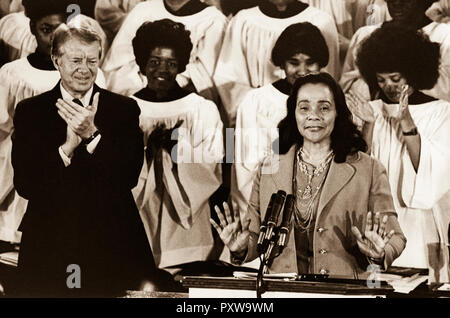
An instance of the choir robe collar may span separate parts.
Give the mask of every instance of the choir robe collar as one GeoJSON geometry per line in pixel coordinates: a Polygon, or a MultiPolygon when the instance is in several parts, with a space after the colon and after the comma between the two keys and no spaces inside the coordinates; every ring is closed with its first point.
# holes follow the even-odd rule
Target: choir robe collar
{"type": "Polygon", "coordinates": [[[166,98],[160,99],[158,99],[155,91],[151,89],[147,86],[136,93],[133,95],[136,97],[143,100],[151,102],[169,102],[180,99],[190,94],[179,86],[177,82],[175,85],[172,89],[170,89],[168,94],[166,98]]]}
{"type": "Polygon", "coordinates": [[[51,59],[49,61],[48,56],[47,56],[41,53],[40,54],[37,50],[26,57],[31,66],[37,69],[41,70],[52,71],[56,70],[53,63],[51,59]]]}

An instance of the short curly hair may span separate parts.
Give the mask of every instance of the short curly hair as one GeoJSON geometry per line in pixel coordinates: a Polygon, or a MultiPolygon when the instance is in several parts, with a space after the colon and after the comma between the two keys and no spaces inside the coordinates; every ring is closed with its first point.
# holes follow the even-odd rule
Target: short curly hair
{"type": "Polygon", "coordinates": [[[440,50],[440,45],[431,41],[419,31],[406,27],[394,22],[386,22],[378,29],[373,32],[368,38],[364,40],[359,49],[357,55],[357,65],[361,75],[369,86],[372,96],[379,90],[376,78],[376,73],[385,73],[398,72],[404,76],[408,84],[416,90],[429,89],[434,86],[439,76],[440,50]]]}
{"type": "Polygon", "coordinates": [[[185,29],[184,24],[175,22],[169,19],[164,19],[151,22],[146,22],[141,25],[137,31],[135,36],[132,41],[133,49],[137,65],[138,65],[141,73],[144,74],[149,57],[152,50],[157,47],[167,47],[174,50],[178,63],[178,72],[180,73],[184,71],[189,61],[193,45],[190,38],[190,31],[185,29]]]}
{"type": "Polygon", "coordinates": [[[307,22],[302,23],[298,23],[288,26],[279,36],[272,50],[272,54],[271,58],[274,65],[283,68],[285,61],[294,55],[301,53],[306,54],[311,57],[311,59],[319,64],[320,68],[327,66],[329,59],[329,51],[325,40],[322,34],[318,28],[312,24],[307,22]]]}

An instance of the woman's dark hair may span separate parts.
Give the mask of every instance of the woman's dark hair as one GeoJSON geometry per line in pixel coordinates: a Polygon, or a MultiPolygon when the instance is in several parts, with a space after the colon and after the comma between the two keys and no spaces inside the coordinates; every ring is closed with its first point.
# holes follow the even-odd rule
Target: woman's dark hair
{"type": "Polygon", "coordinates": [[[367,152],[367,145],[361,134],[351,120],[351,113],[348,109],[343,91],[331,75],[322,72],[308,75],[298,78],[295,82],[291,93],[287,101],[287,116],[278,124],[279,132],[279,138],[274,142],[279,142],[279,154],[286,154],[293,145],[303,146],[303,137],[300,133],[298,128],[295,114],[297,102],[297,94],[301,87],[307,84],[323,84],[330,88],[333,95],[337,116],[335,120],[334,128],[331,134],[331,148],[334,152],[335,156],[334,161],[338,163],[345,162],[347,155],[356,153],[358,151],[367,152]]]}
{"type": "Polygon", "coordinates": [[[145,75],[145,70],[151,51],[157,47],[166,47],[174,50],[178,63],[178,72],[181,73],[186,69],[186,66],[189,62],[191,51],[193,46],[190,37],[190,31],[185,29],[184,24],[175,22],[169,19],[164,19],[151,22],[146,22],[141,25],[137,31],[135,36],[132,41],[133,48],[136,61],[141,73],[145,75]]]}
{"type": "Polygon", "coordinates": [[[376,73],[384,73],[399,72],[404,76],[408,84],[416,90],[429,89],[434,86],[439,76],[440,45],[431,41],[419,31],[411,29],[394,22],[385,22],[382,27],[374,31],[361,45],[358,52],[356,62],[361,75],[369,86],[372,96],[379,90],[376,78],[376,73]]]}
{"type": "Polygon", "coordinates": [[[36,21],[42,18],[50,15],[57,14],[68,16],[67,10],[67,6],[71,3],[71,1],[65,0],[22,0],[22,4],[25,9],[25,15],[32,21],[36,21]]]}
{"type": "Polygon", "coordinates": [[[329,63],[329,51],[325,40],[322,34],[318,28],[312,24],[307,22],[303,23],[298,23],[288,26],[279,36],[272,50],[272,54],[271,58],[274,65],[283,68],[285,61],[294,55],[301,53],[306,54],[311,57],[313,61],[318,63],[321,69],[329,63]]]}

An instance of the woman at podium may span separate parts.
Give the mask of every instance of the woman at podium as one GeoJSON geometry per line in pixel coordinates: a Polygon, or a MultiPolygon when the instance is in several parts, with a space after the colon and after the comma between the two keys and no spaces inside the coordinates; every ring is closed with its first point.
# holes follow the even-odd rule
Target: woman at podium
{"type": "Polygon", "coordinates": [[[232,254],[232,263],[242,263],[251,261],[263,254],[268,260],[269,271],[281,273],[294,272],[348,277],[358,279],[368,275],[368,265],[375,263],[386,270],[403,251],[406,241],[398,222],[385,169],[380,162],[364,153],[367,149],[367,145],[351,120],[351,114],[347,107],[343,92],[333,78],[328,73],[316,73],[297,79],[287,102],[288,114],[278,125],[280,138],[274,144],[275,148],[279,147],[278,155],[269,156],[262,163],[255,179],[247,211],[230,210],[224,202],[224,214],[215,206],[221,224],[211,221],[232,254]],[[272,194],[280,190],[292,195],[292,216],[287,219],[288,234],[284,249],[277,248],[278,241],[277,212],[273,204],[269,204],[272,194]],[[266,220],[275,221],[274,235],[261,240],[261,233],[270,231],[266,220]],[[267,256],[264,240],[274,243],[275,247],[267,256]]]}

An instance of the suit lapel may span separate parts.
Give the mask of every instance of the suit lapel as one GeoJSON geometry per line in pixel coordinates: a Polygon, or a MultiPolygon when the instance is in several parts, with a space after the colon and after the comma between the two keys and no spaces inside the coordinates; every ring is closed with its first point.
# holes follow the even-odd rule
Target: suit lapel
{"type": "Polygon", "coordinates": [[[53,117],[55,121],[56,129],[57,129],[59,133],[63,133],[65,138],[66,132],[67,123],[62,119],[58,113],[58,110],[56,106],[56,103],[58,99],[62,98],[62,96],[60,86],[60,80],[56,85],[50,92],[48,104],[49,109],[48,110],[49,112],[53,117]]]}
{"type": "Polygon", "coordinates": [[[346,185],[353,176],[355,172],[353,166],[347,163],[336,163],[332,159],[328,174],[325,181],[319,201],[317,219],[319,216],[323,209],[334,196],[346,185]]]}
{"type": "Polygon", "coordinates": [[[275,169],[275,172],[271,176],[277,190],[284,190],[288,194],[292,193],[292,184],[293,172],[294,158],[296,146],[292,146],[286,154],[278,156],[279,160],[278,163],[278,167],[275,167],[276,163],[273,163],[271,169],[275,169]]]}

